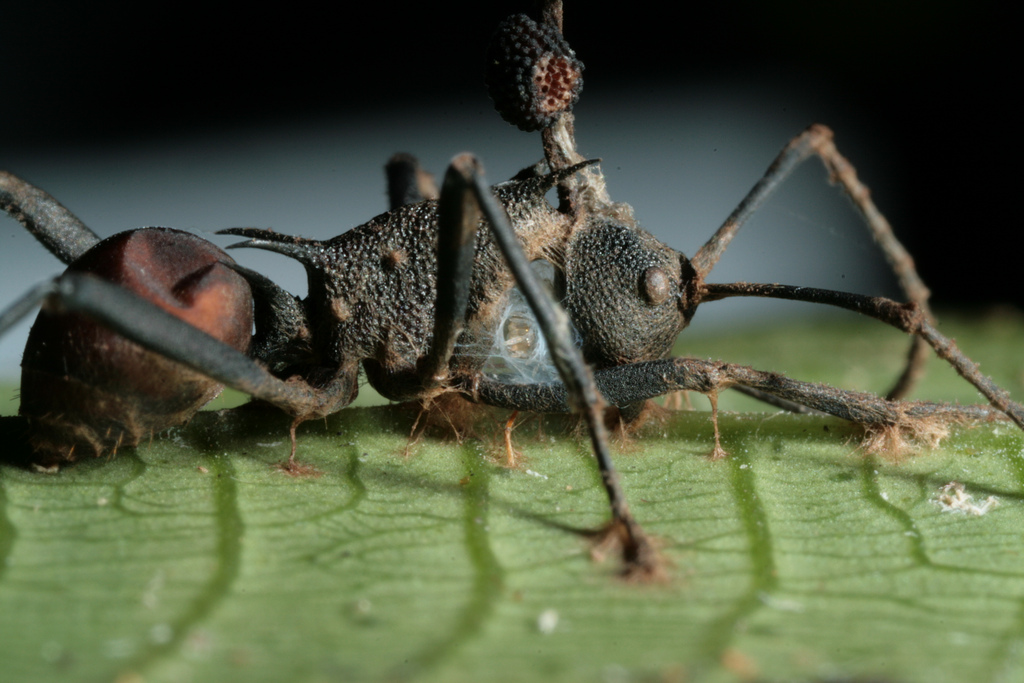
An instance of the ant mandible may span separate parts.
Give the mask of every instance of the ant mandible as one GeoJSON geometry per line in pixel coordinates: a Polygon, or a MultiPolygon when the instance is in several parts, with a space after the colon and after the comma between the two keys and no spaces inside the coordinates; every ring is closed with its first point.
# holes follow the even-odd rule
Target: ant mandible
{"type": "Polygon", "coordinates": [[[388,399],[428,402],[452,392],[474,402],[519,410],[579,413],[585,420],[612,511],[605,534],[622,543],[625,574],[648,578],[661,572],[655,549],[631,513],[608,451],[605,408],[614,405],[627,423],[637,419],[647,399],[678,390],[700,391],[711,397],[716,457],[724,457],[717,429],[717,391],[732,387],[785,409],[829,413],[894,440],[924,432],[936,423],[1006,416],[1024,430],[1024,407],[1013,401],[934,327],[925,289],[905,251],[824,126],[813,126],[791,141],[725,223],[691,259],[656,240],[635,222],[629,205],[611,202],[599,166],[576,153],[572,107],[580,93],[582,67],[562,35],[561,1],[544,4],[540,22],[519,14],[501,23],[487,55],[489,89],[501,116],[524,130],[541,130],[545,160],[490,189],[476,160],[468,154],[454,158],[437,195],[411,157],[396,157],[388,169],[392,210],[331,240],[316,241],[248,227],[221,231],[248,239],[234,246],[281,252],[303,263],[309,279],[308,297],[300,300],[195,235],[153,227],[101,240],[52,197],[12,175],[0,172],[0,204],[69,267],[63,275],[31,290],[0,315],[0,334],[43,302],[24,356],[21,413],[29,419],[34,457],[46,466],[110,452],[187,420],[226,384],[292,415],[290,465],[295,466],[295,426],[345,408],[356,396],[360,367],[372,386],[388,399]],[[887,398],[810,383],[723,362],[669,357],[672,345],[701,303],[737,296],[771,297],[835,305],[869,315],[914,336],[906,368],[887,398]],[[795,168],[816,155],[853,201],[888,258],[909,302],[776,284],[707,284],[706,278],[742,224],[795,168]],[[560,380],[508,382],[482,371],[484,359],[465,350],[503,340],[504,312],[516,287],[535,316],[560,380]],[[930,347],[987,397],[991,407],[901,401],[919,373],[930,347]],[[555,299],[540,282],[530,263],[542,259],[554,266],[555,299]],[[559,195],[557,208],[544,198],[553,187],[559,195]]]}

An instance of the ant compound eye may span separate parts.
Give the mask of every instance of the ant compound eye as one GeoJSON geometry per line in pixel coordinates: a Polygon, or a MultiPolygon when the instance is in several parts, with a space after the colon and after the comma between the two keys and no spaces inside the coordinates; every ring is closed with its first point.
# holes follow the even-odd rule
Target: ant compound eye
{"type": "Polygon", "coordinates": [[[668,299],[670,294],[670,285],[669,278],[665,271],[661,268],[653,265],[644,272],[642,284],[642,293],[649,304],[653,305],[657,305],[662,303],[668,299]]]}
{"type": "Polygon", "coordinates": [[[488,90],[497,110],[504,120],[526,131],[534,131],[551,126],[561,112],[570,110],[579,98],[583,82],[581,75],[584,67],[557,28],[547,24],[539,24],[524,14],[507,17],[499,26],[488,48],[486,80],[488,90]]]}

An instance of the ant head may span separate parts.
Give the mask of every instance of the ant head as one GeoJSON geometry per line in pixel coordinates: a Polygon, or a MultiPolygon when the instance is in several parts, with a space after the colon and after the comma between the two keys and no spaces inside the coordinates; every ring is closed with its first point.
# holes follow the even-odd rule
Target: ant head
{"type": "Polygon", "coordinates": [[[660,242],[644,230],[596,218],[573,235],[568,247],[565,268],[565,307],[584,340],[583,352],[589,362],[601,367],[661,358],[668,354],[679,333],[688,323],[693,312],[691,291],[694,280],[693,270],[685,256],[660,242]]]}

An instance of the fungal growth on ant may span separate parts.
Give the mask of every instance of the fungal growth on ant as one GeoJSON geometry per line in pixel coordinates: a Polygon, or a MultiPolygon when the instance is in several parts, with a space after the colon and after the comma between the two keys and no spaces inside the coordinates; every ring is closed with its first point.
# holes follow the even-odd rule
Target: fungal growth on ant
{"type": "Polygon", "coordinates": [[[486,85],[496,108],[503,119],[524,131],[535,131],[550,126],[559,113],[570,111],[579,98],[583,83],[582,74],[584,67],[557,28],[545,23],[538,23],[523,13],[506,18],[500,23],[487,51],[486,85]]]}
{"type": "MultiPolygon", "coordinates": [[[[492,343],[489,349],[482,349],[487,359],[481,370],[483,374],[506,383],[521,384],[545,383],[558,381],[558,373],[551,361],[549,348],[534,312],[517,286],[509,291],[500,313],[497,317],[492,343]]],[[[555,275],[553,265],[548,260],[536,260],[531,263],[531,268],[541,282],[553,292],[555,275]]],[[[580,347],[581,341],[578,331],[573,327],[574,344],[580,347]]],[[[472,349],[466,348],[465,353],[473,353],[472,349]]]]}

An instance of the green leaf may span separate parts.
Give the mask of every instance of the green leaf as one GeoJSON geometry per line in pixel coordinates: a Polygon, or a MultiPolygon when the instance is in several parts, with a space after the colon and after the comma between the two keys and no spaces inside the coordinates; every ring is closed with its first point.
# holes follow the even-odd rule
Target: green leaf
{"type": "MultiPolygon", "coordinates": [[[[1024,434],[1004,423],[957,429],[940,449],[892,464],[859,451],[856,429],[832,419],[762,413],[723,414],[723,439],[731,458],[711,463],[712,428],[700,396],[692,397],[700,412],[678,412],[649,424],[634,442],[618,449],[617,462],[636,517],[659,542],[672,576],[665,584],[636,586],[618,580],[614,558],[595,564],[586,539],[570,530],[598,527],[607,518],[606,501],[587,447],[561,419],[527,420],[514,435],[527,460],[519,469],[502,468],[499,435],[506,413],[486,413],[480,435],[458,443],[429,436],[409,446],[415,411],[400,407],[354,408],[300,429],[300,459],[323,472],[320,477],[293,478],[273,466],[288,454],[287,419],[255,409],[200,414],[190,425],[140,448],[47,475],[0,466],[0,680],[162,681],[583,680],[685,681],[786,680],[1010,681],[1024,678],[1024,434]],[[938,502],[941,486],[957,480],[977,504],[994,495],[999,505],[980,516],[944,511],[938,502]]],[[[685,350],[863,389],[882,390],[899,367],[907,339],[872,326],[838,324],[705,339],[684,337],[685,350]]],[[[1019,399],[1024,393],[1023,325],[1017,319],[991,319],[953,327],[961,347],[1019,399]]],[[[976,401],[973,390],[934,360],[919,397],[976,401]]],[[[19,448],[21,421],[4,417],[0,430],[8,451],[19,448]]]]}

